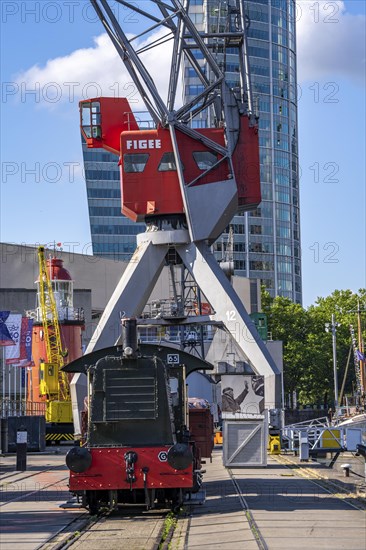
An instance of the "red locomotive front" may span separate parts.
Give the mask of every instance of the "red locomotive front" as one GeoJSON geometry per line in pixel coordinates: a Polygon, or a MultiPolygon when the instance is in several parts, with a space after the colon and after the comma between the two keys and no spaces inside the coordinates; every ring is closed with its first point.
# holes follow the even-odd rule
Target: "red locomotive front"
{"type": "MultiPolygon", "coordinates": [[[[74,492],[89,490],[119,490],[158,489],[192,488],[193,470],[192,455],[185,449],[187,456],[184,469],[175,469],[168,460],[168,455],[171,447],[163,447],[105,448],[90,448],[90,466],[83,472],[78,473],[71,471],[70,476],[69,489],[74,492]]],[[[82,467],[87,464],[83,451],[77,450],[73,459],[75,468],[82,467]]]]}

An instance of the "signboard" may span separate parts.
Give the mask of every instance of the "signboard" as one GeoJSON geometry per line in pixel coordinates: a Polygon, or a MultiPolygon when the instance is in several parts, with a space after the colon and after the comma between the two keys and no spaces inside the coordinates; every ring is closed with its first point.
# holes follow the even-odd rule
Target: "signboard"
{"type": "Polygon", "coordinates": [[[17,444],[22,444],[27,443],[27,438],[28,432],[25,430],[21,430],[23,431],[18,430],[17,433],[17,444]]]}
{"type": "Polygon", "coordinates": [[[167,354],[167,363],[170,365],[179,365],[179,354],[167,354]]]}
{"type": "Polygon", "coordinates": [[[264,377],[255,375],[224,375],[221,377],[222,419],[233,419],[260,418],[263,416],[264,406],[264,377]]]}

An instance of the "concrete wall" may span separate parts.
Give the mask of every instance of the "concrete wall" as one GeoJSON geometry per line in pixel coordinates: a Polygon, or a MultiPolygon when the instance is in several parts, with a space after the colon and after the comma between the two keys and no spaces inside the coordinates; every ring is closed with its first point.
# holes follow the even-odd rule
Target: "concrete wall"
{"type": "MultiPolygon", "coordinates": [[[[123,272],[126,267],[126,263],[90,256],[68,252],[56,253],[63,260],[64,266],[69,272],[74,282],[74,290],[92,289],[92,308],[96,310],[103,310],[123,272]]],[[[39,272],[37,250],[23,245],[12,245],[0,243],[0,287],[10,289],[34,289],[36,280],[39,272]]]]}
{"type": "Polygon", "coordinates": [[[10,311],[14,313],[23,313],[28,310],[34,310],[36,305],[36,289],[16,288],[0,288],[0,311],[10,311]]]}
{"type": "Polygon", "coordinates": [[[285,409],[285,425],[293,424],[297,423],[311,420],[327,416],[327,410],[321,409],[285,409]]]}
{"type": "MultiPolygon", "coordinates": [[[[64,266],[69,272],[74,282],[74,291],[91,289],[91,307],[93,311],[103,311],[128,263],[98,257],[68,252],[57,252],[57,256],[63,260],[64,266]]],[[[15,293],[19,291],[35,291],[35,282],[38,277],[38,264],[37,249],[28,246],[0,243],[0,289],[5,289],[8,293],[12,288],[15,293]]],[[[233,277],[233,286],[249,313],[252,313],[251,300],[251,280],[240,277],[233,277]]],[[[165,267],[154,289],[149,301],[156,299],[168,299],[170,295],[169,270],[165,267]]],[[[36,302],[31,303],[32,296],[27,297],[25,292],[22,297],[26,300],[27,307],[10,308],[15,311],[34,308],[36,302]]],[[[257,293],[253,302],[257,303],[260,295],[259,279],[257,283],[257,293]]],[[[17,303],[15,296],[7,298],[8,304],[12,298],[17,303]]]]}

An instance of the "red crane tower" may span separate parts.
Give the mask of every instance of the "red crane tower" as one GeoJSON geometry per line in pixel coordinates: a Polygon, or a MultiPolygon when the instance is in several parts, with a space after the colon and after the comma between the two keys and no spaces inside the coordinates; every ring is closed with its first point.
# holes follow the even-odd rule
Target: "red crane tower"
{"type": "MultiPolygon", "coordinates": [[[[272,381],[267,390],[267,406],[277,406],[280,393],[280,373],[243,305],[216,261],[209,247],[227,227],[235,213],[257,207],[260,201],[259,153],[257,119],[254,112],[250,81],[246,34],[249,23],[242,0],[227,0],[227,27],[218,33],[199,33],[188,15],[189,0],[151,0],[143,3],[143,9],[124,0],[117,1],[140,16],[148,25],[137,37],[129,38],[123,30],[108,0],[89,0],[127,69],[154,123],[154,129],[141,129],[126,98],[96,98],[80,102],[81,128],[88,147],[102,147],[120,156],[122,212],[132,220],[146,222],[148,231],[137,236],[137,249],[108,303],[86,352],[91,352],[114,344],[119,333],[121,310],[128,317],[139,317],[148,299],[171,250],[175,250],[174,257],[184,264],[208,300],[214,313],[193,320],[188,318],[181,322],[189,325],[203,320],[222,323],[235,339],[254,371],[272,381]],[[141,57],[148,49],[159,46],[172,40],[172,52],[167,100],[163,98],[141,57]],[[177,96],[182,64],[194,71],[200,84],[199,94],[179,107],[177,96]],[[212,50],[219,47],[224,51],[235,48],[239,61],[239,84],[233,87],[225,79],[225,67],[218,63],[212,50]],[[196,130],[191,124],[203,111],[208,111],[212,127],[196,130]],[[138,50],[138,38],[144,37],[144,46],[138,50]],[[166,34],[152,34],[163,28],[166,34]]],[[[75,428],[78,432],[78,410],[85,391],[84,375],[76,375],[71,386],[73,400],[75,428]]]]}

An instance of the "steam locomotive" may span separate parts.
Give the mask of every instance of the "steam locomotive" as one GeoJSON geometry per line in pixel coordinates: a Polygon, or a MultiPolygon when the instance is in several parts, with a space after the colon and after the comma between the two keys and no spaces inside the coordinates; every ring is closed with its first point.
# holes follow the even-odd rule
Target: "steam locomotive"
{"type": "Polygon", "coordinates": [[[200,448],[196,446],[187,427],[188,416],[186,390],[186,377],[191,371],[212,368],[210,364],[179,350],[145,344],[138,349],[133,336],[122,345],[95,352],[83,357],[64,367],[67,372],[83,372],[87,374],[88,394],[84,419],[85,431],[82,445],[73,447],[67,454],[66,463],[70,471],[69,486],[71,492],[81,497],[84,505],[92,515],[98,513],[102,507],[114,508],[120,505],[140,504],[147,508],[164,507],[179,508],[188,494],[199,490],[202,480],[200,448]]]}

